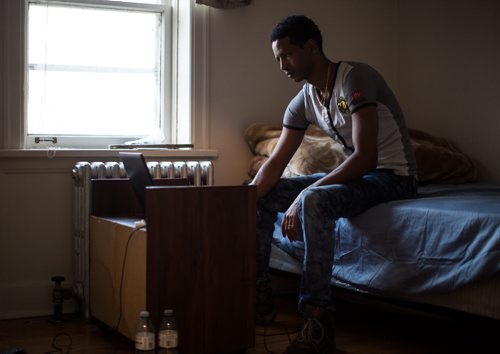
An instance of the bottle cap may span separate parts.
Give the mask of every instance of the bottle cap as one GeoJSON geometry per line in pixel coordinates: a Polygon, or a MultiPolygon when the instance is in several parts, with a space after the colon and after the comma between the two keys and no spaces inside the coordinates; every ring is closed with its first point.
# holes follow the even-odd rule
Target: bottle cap
{"type": "Polygon", "coordinates": [[[140,313],[140,317],[143,318],[149,317],[150,315],[148,311],[141,311],[140,313]]]}
{"type": "Polygon", "coordinates": [[[163,313],[165,316],[169,316],[173,315],[173,310],[171,309],[165,309],[163,313]]]}

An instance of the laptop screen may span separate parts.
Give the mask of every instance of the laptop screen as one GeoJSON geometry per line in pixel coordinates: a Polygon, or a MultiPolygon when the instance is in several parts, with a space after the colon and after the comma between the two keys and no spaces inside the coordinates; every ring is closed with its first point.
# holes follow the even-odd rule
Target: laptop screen
{"type": "Polygon", "coordinates": [[[144,157],[142,153],[130,152],[119,152],[119,157],[123,163],[131,184],[139,201],[144,212],[145,209],[146,191],[147,186],[153,186],[153,179],[150,173],[144,157]]]}

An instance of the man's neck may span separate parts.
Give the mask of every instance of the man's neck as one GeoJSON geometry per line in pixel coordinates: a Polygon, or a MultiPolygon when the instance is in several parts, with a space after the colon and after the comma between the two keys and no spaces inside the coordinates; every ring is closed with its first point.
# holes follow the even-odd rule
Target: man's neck
{"type": "Polygon", "coordinates": [[[334,84],[334,78],[336,70],[338,64],[329,60],[328,58],[324,57],[316,64],[311,76],[307,81],[317,89],[319,94],[325,101],[329,99],[329,94],[331,91],[334,84]]]}
{"type": "Polygon", "coordinates": [[[323,90],[325,89],[328,71],[328,67],[330,66],[330,75],[335,67],[336,63],[333,62],[326,57],[323,57],[315,63],[310,77],[306,81],[318,89],[323,90]]]}

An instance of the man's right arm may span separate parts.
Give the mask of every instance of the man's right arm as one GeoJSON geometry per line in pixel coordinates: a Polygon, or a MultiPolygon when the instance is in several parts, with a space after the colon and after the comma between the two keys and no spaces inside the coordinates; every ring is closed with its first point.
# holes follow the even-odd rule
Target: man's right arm
{"type": "Polygon", "coordinates": [[[259,199],[267,194],[276,184],[280,178],[285,168],[300,145],[305,134],[305,130],[291,129],[284,126],[277,144],[268,160],[262,165],[251,184],[257,186],[257,198],[259,199]]]}

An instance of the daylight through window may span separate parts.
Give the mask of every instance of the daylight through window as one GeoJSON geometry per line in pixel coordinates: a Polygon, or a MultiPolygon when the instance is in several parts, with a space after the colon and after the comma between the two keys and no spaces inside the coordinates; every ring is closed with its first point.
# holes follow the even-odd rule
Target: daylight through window
{"type": "Polygon", "coordinates": [[[137,138],[162,133],[164,105],[163,80],[164,76],[162,62],[164,27],[162,13],[149,10],[79,6],[56,3],[34,3],[29,4],[28,33],[28,67],[27,136],[80,136],[137,138]]]}

